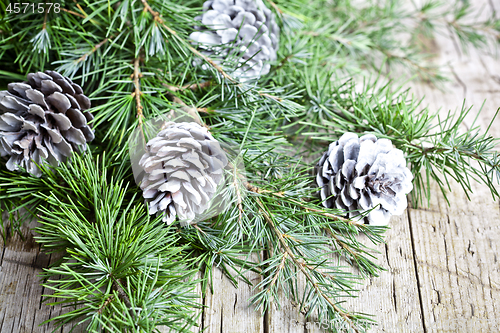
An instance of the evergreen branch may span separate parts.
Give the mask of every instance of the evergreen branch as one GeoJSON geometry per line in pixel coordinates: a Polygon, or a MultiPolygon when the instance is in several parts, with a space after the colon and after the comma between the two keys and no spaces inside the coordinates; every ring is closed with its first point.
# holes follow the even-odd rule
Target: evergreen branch
{"type": "Polygon", "coordinates": [[[304,275],[309,282],[314,288],[317,294],[327,301],[329,305],[333,308],[335,312],[339,314],[350,326],[354,332],[359,333],[359,331],[355,324],[354,324],[352,315],[343,311],[343,310],[339,308],[335,302],[330,299],[327,295],[325,295],[316,282],[312,277],[307,269],[315,272],[315,268],[307,265],[303,262],[299,261],[285,240],[282,233],[277,229],[273,220],[268,214],[262,203],[259,198],[255,198],[260,208],[260,211],[279,240],[280,244],[282,248],[288,255],[299,269],[304,275]]]}
{"type": "MultiPolygon", "coordinates": [[[[429,1],[431,9],[406,10],[400,1],[356,3],[351,0],[327,2],[299,0],[268,2],[282,22],[278,60],[271,74],[249,83],[238,83],[230,74],[239,61],[218,64],[191,43],[188,36],[198,24],[199,8],[191,8],[194,3],[167,1],[131,1],[112,0],[76,2],[74,8],[66,9],[59,15],[8,15],[0,23],[0,58],[3,64],[19,64],[17,69],[0,70],[1,79],[20,79],[32,69],[38,71],[56,65],[91,94],[96,138],[91,146],[92,154],[73,156],[71,162],[45,172],[41,180],[0,169],[0,208],[16,223],[22,207],[34,212],[41,221],[37,239],[44,251],[65,251],[64,259],[46,270],[44,287],[54,290],[54,304],[81,306],[54,319],[61,323],[74,320],[87,326],[87,331],[151,331],[165,322],[172,331],[186,331],[193,322],[193,311],[199,306],[190,292],[197,281],[191,280],[201,264],[204,268],[204,288],[217,266],[236,284],[243,277],[241,270],[252,270],[263,277],[252,300],[268,309],[271,297],[279,304],[278,291],[283,289],[293,304],[299,297],[306,316],[313,314],[361,330],[363,315],[346,311],[336,299],[353,296],[355,282],[365,274],[343,272],[337,260],[343,254],[348,264],[374,275],[382,268],[370,260],[375,257],[356,239],[360,232],[375,244],[382,242],[383,228],[371,227],[343,217],[343,211],[321,208],[307,167],[300,167],[302,156],[314,160],[317,152],[326,149],[322,143],[334,141],[345,132],[370,133],[388,139],[405,152],[415,173],[414,190],[417,198],[423,181],[420,170],[438,180],[441,171],[470,188],[470,179],[478,178],[492,188],[494,175],[500,176],[500,156],[493,151],[495,140],[472,129],[463,136],[455,131],[463,120],[463,109],[457,121],[437,119],[407,92],[392,91],[393,83],[367,83],[364,89],[344,78],[373,69],[379,71],[382,61],[438,78],[425,63],[426,50],[419,45],[418,35],[432,38],[432,34],[448,28],[467,44],[484,48],[487,34],[495,37],[496,20],[464,24],[462,6],[429,1]],[[150,217],[138,196],[130,167],[124,138],[148,120],[174,113],[175,109],[191,115],[220,141],[240,149],[247,173],[243,179],[236,170],[226,173],[231,194],[231,207],[216,217],[181,230],[150,217]],[[202,66],[193,65],[193,56],[202,59],[219,79],[212,78],[202,66]],[[303,296],[296,290],[298,273],[307,278],[303,296]],[[93,157],[103,150],[113,161],[93,157]],[[470,166],[470,160],[478,160],[480,168],[470,166]],[[257,256],[265,250],[267,260],[257,256]],[[411,39],[401,41],[402,35],[411,39]]],[[[19,224],[10,224],[1,228],[17,229],[19,224]]]]}
{"type": "Polygon", "coordinates": [[[91,50],[76,60],[75,61],[76,65],[77,64],[84,61],[91,55],[96,52],[96,51],[110,40],[109,38],[106,38],[100,42],[94,46],[93,46],[91,50]]]}
{"type": "Polygon", "coordinates": [[[255,193],[262,194],[270,194],[277,197],[296,204],[307,212],[311,212],[318,213],[323,216],[337,221],[342,221],[342,222],[355,225],[359,227],[364,227],[364,224],[333,214],[326,212],[323,210],[308,206],[304,205],[304,203],[288,197],[285,197],[284,192],[275,192],[259,188],[249,183],[245,183],[246,188],[250,191],[255,193]]]}
{"type": "MultiPolygon", "coordinates": [[[[203,113],[209,112],[203,109],[190,107],[179,98],[172,93],[173,92],[168,92],[167,96],[168,96],[171,101],[177,104],[181,105],[183,111],[184,111],[197,123],[209,129],[209,125],[208,127],[201,119],[198,113],[199,112],[205,112],[203,113]]],[[[172,109],[172,115],[174,112],[173,111],[172,109]]]]}
{"type": "Polygon", "coordinates": [[[191,51],[192,53],[206,61],[209,64],[220,73],[223,77],[229,81],[234,84],[238,84],[238,82],[229,75],[217,64],[207,56],[203,54],[195,48],[188,42],[179,36],[177,32],[167,25],[160,16],[160,14],[152,9],[149,5],[147,0],[141,0],[142,3],[146,11],[147,11],[153,16],[155,21],[162,25],[169,33],[183,43],[185,47],[191,51]]]}

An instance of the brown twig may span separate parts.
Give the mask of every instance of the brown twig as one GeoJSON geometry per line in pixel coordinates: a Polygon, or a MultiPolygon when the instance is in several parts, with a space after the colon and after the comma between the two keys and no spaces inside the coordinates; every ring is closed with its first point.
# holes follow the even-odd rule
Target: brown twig
{"type": "Polygon", "coordinates": [[[280,69],[292,58],[293,58],[293,56],[295,55],[291,54],[287,56],[280,62],[280,64],[273,69],[274,72],[279,70],[280,69]]]}
{"type": "Polygon", "coordinates": [[[140,79],[142,75],[140,71],[140,57],[134,58],[134,71],[132,75],[134,86],[134,92],[131,93],[132,97],[135,97],[136,103],[136,108],[137,118],[139,123],[139,127],[144,144],[146,140],[143,128],[143,122],[144,118],[143,111],[143,107],[141,103],[141,98],[142,92],[140,89],[140,79]]]}
{"type": "Polygon", "coordinates": [[[175,92],[179,91],[188,90],[188,89],[194,91],[201,89],[203,89],[208,87],[213,84],[212,83],[211,81],[207,81],[200,83],[188,84],[181,87],[173,86],[166,83],[162,83],[163,86],[167,87],[170,91],[175,92]]]}
{"type": "Polygon", "coordinates": [[[213,111],[211,111],[206,108],[197,108],[196,110],[200,113],[205,113],[209,114],[211,113],[215,113],[215,111],[211,110],[213,111]]]}
{"type": "Polygon", "coordinates": [[[113,281],[112,286],[113,290],[115,290],[118,294],[119,299],[121,299],[125,304],[131,317],[134,318],[136,315],[135,311],[130,301],[130,300],[122,286],[123,285],[124,285],[123,281],[119,278],[118,281],[113,281]]]}
{"type": "Polygon", "coordinates": [[[98,314],[102,314],[103,311],[105,307],[106,307],[114,300],[114,296],[110,296],[103,304],[98,310],[97,312],[98,314]]]}
{"type": "MultiPolygon", "coordinates": [[[[409,145],[418,149],[421,150],[424,155],[430,153],[440,153],[445,152],[451,150],[447,148],[428,147],[424,147],[416,144],[410,143],[409,145]]],[[[476,153],[464,151],[463,154],[473,158],[480,161],[484,159],[483,157],[476,153]]],[[[454,150],[457,150],[456,146],[455,148],[454,146],[454,150]]]]}
{"type": "Polygon", "coordinates": [[[139,125],[142,126],[143,121],[144,117],[143,112],[143,107],[141,103],[141,98],[142,92],[140,89],[140,79],[142,75],[140,71],[140,59],[139,57],[134,59],[134,67],[133,80],[134,86],[135,88],[133,93],[132,94],[136,101],[137,117],[139,121],[139,125]]]}
{"type": "Polygon", "coordinates": [[[271,95],[266,93],[260,92],[258,92],[259,95],[263,97],[265,97],[276,100],[276,101],[281,102],[283,101],[283,99],[279,97],[271,95]]]}
{"type": "MultiPolygon", "coordinates": [[[[198,113],[199,112],[203,112],[208,113],[208,110],[203,108],[199,108],[190,107],[179,98],[176,96],[170,91],[167,94],[168,98],[173,102],[177,104],[181,105],[182,110],[192,117],[194,121],[200,125],[209,129],[209,126],[204,123],[201,119],[198,113]]],[[[174,117],[175,112],[172,109],[170,117],[174,117]]]]}
{"type": "Polygon", "coordinates": [[[190,224],[200,232],[204,234],[206,233],[195,223],[194,224],[190,224]]]}
{"type": "Polygon", "coordinates": [[[293,252],[286,242],[284,238],[282,233],[278,230],[273,220],[266,211],[264,206],[258,197],[257,202],[260,207],[259,209],[270,226],[275,233],[278,237],[280,244],[282,248],[289,256],[306,278],[312,285],[318,294],[322,296],[342,318],[348,322],[354,331],[354,332],[359,333],[359,331],[354,324],[352,320],[352,315],[345,312],[336,305],[320,288],[317,282],[312,278],[310,274],[306,269],[313,270],[315,269],[309,266],[298,259],[293,252]]]}
{"type": "Polygon", "coordinates": [[[268,288],[268,291],[266,292],[270,292],[270,290],[272,287],[276,282],[279,274],[284,267],[285,265],[286,259],[289,253],[285,252],[281,261],[280,265],[278,269],[278,271],[271,282],[268,288]]]}
{"type": "Polygon", "coordinates": [[[283,14],[283,12],[273,1],[269,0],[266,1],[275,9],[275,10],[281,14],[283,14]]]}
{"type": "Polygon", "coordinates": [[[359,258],[359,254],[353,251],[349,245],[340,239],[335,235],[332,232],[329,228],[325,228],[325,229],[329,235],[330,235],[341,248],[347,252],[352,256],[355,258],[359,258]]]}
{"type": "Polygon", "coordinates": [[[48,14],[48,10],[46,8],[45,12],[43,25],[42,30],[46,30],[47,18],[48,14]]]}
{"type": "Polygon", "coordinates": [[[75,61],[77,63],[79,63],[86,60],[88,56],[89,56],[95,52],[106,43],[108,42],[109,38],[105,38],[104,40],[94,46],[91,50],[75,61]]]}
{"type": "Polygon", "coordinates": [[[77,13],[73,11],[69,10],[65,8],[59,8],[63,11],[73,15],[77,16],[81,18],[87,18],[84,15],[77,13]]]}
{"type": "MultiPolygon", "coordinates": [[[[327,38],[345,45],[349,45],[353,43],[349,40],[337,35],[331,34],[324,34],[323,36],[327,38]]],[[[304,31],[300,34],[316,37],[322,36],[322,34],[318,32],[314,31],[304,31]]]]}
{"type": "Polygon", "coordinates": [[[80,5],[78,3],[76,0],[73,0],[73,1],[77,7],[82,13],[85,18],[87,17],[87,15],[80,5]]]}

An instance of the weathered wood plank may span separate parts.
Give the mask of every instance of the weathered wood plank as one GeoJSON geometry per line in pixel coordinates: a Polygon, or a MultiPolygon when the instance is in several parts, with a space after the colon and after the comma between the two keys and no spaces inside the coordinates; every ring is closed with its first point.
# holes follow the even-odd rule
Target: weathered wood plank
{"type": "MultiPolygon", "coordinates": [[[[469,203],[461,188],[452,183],[451,207],[446,203],[434,183],[430,208],[410,209],[408,215],[392,218],[391,229],[386,234],[386,243],[377,248],[381,265],[387,269],[380,277],[367,280],[356,299],[348,300],[346,307],[352,310],[375,314],[380,325],[371,332],[434,332],[451,331],[474,332],[496,332],[500,324],[500,248],[499,206],[491,198],[486,187],[472,184],[474,192],[469,203]]],[[[39,304],[42,292],[37,275],[49,263],[50,257],[40,254],[30,235],[25,243],[15,236],[5,244],[0,239],[0,332],[51,332],[52,325],[37,326],[44,321],[62,310],[39,304]]],[[[424,84],[411,83],[418,98],[426,95],[426,101],[433,110],[444,107],[443,111],[459,109],[465,97],[467,106],[474,105],[474,111],[487,99],[479,123],[484,130],[500,103],[500,60],[472,51],[468,56],[458,53],[455,46],[444,38],[438,37],[436,43],[439,54],[435,61],[450,69],[452,81],[441,86],[443,92],[424,84]]],[[[207,332],[313,332],[305,329],[306,320],[291,303],[283,298],[281,311],[272,308],[265,319],[250,306],[248,300],[253,294],[250,287],[242,283],[237,290],[219,271],[214,271],[214,294],[208,294],[204,302],[209,308],[205,309],[202,319],[207,332]]],[[[500,10],[500,1],[481,0],[477,4],[500,10]]],[[[500,119],[491,128],[492,135],[500,138],[500,119]]],[[[469,127],[475,115],[471,115],[463,123],[469,127]]]]}
{"type": "Polygon", "coordinates": [[[391,217],[391,228],[386,232],[385,239],[386,243],[376,247],[378,254],[378,263],[387,270],[381,272],[379,277],[371,277],[361,286],[358,298],[347,300],[347,306],[351,311],[363,312],[374,315],[379,325],[375,327],[370,332],[423,332],[423,325],[415,265],[414,261],[412,240],[408,215],[391,217]]]}
{"type": "MultiPolygon", "coordinates": [[[[223,332],[240,333],[252,332],[259,333],[265,332],[264,323],[264,317],[261,312],[255,311],[254,307],[250,305],[249,300],[253,294],[253,286],[248,285],[244,281],[240,281],[237,290],[233,285],[229,279],[225,277],[220,269],[215,269],[213,273],[212,285],[213,291],[207,290],[205,301],[206,308],[203,314],[203,325],[206,333],[219,333],[223,332]]],[[[249,272],[244,275],[256,286],[260,281],[260,276],[254,272],[249,272]]]]}
{"type": "MultiPolygon", "coordinates": [[[[436,184],[433,185],[433,199],[428,209],[410,210],[411,225],[415,244],[415,250],[426,332],[458,331],[471,332],[495,332],[500,326],[500,317],[497,312],[500,307],[500,265],[498,261],[498,244],[500,240],[500,228],[498,224],[500,213],[498,203],[492,200],[487,187],[473,182],[470,202],[459,185],[452,181],[449,196],[451,206],[447,205],[436,184]]],[[[473,51],[467,56],[459,53],[455,44],[444,38],[438,38],[440,57],[435,61],[448,66],[454,80],[442,86],[442,91],[420,84],[415,85],[418,97],[425,95],[430,108],[435,110],[444,105],[442,113],[460,108],[465,97],[467,107],[473,107],[473,112],[463,123],[464,128],[469,128],[482,103],[486,99],[482,113],[477,123],[484,131],[500,104],[500,61],[489,56],[473,51]]],[[[500,136],[500,120],[496,119],[489,132],[496,137],[500,136]]],[[[479,6],[500,6],[498,2],[478,1],[473,4],[479,6]]]]}

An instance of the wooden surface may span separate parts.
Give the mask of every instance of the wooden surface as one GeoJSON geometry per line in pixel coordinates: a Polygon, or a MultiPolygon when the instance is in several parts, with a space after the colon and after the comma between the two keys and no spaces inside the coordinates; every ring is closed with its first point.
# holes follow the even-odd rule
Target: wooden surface
{"type": "MultiPolygon", "coordinates": [[[[452,191],[449,195],[451,206],[447,205],[438,189],[434,186],[430,208],[409,210],[402,216],[392,218],[390,230],[386,234],[386,244],[379,245],[379,263],[387,269],[377,278],[370,278],[362,287],[357,299],[348,300],[347,309],[375,314],[380,324],[370,332],[500,332],[500,205],[492,200],[486,187],[474,183],[470,202],[457,184],[452,184],[452,191]]],[[[62,309],[49,307],[40,303],[40,295],[47,292],[40,287],[37,275],[53,259],[39,252],[39,247],[30,235],[25,242],[15,235],[4,244],[0,239],[0,332],[51,332],[51,325],[38,326],[45,320],[59,313],[62,309]]],[[[500,60],[473,51],[467,56],[458,52],[454,42],[439,36],[434,45],[438,54],[434,60],[449,70],[452,81],[442,85],[440,90],[418,83],[411,83],[415,97],[426,97],[425,102],[433,111],[443,107],[443,112],[460,108],[465,97],[467,106],[472,106],[475,114],[485,99],[487,99],[479,122],[484,129],[500,104],[500,60]]],[[[209,294],[203,301],[207,307],[199,321],[208,332],[234,333],[239,332],[318,332],[318,328],[308,329],[307,321],[295,306],[283,299],[281,312],[274,308],[264,315],[254,311],[247,302],[253,291],[243,283],[237,291],[219,271],[214,276],[214,295],[209,294]]],[[[496,120],[490,132],[493,136],[500,137],[500,120],[496,120]]],[[[500,10],[500,1],[481,1],[490,9],[500,10]]],[[[464,126],[470,125],[471,117],[464,122],[464,126]]],[[[71,327],[60,330],[67,333],[71,327]]]]}

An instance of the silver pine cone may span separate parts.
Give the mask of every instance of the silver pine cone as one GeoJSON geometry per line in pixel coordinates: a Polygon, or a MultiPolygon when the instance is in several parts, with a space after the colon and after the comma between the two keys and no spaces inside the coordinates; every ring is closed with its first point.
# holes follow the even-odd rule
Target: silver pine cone
{"type": "Polygon", "coordinates": [[[387,139],[377,139],[374,135],[368,134],[360,138],[354,133],[344,133],[339,140],[330,144],[328,151],[324,153],[318,164],[316,179],[317,184],[320,188],[320,194],[324,207],[342,209],[348,211],[358,210],[358,212],[350,212],[349,217],[353,218],[361,213],[371,210],[366,219],[370,225],[387,225],[392,215],[401,215],[407,206],[406,196],[412,189],[412,183],[413,175],[406,166],[406,161],[402,151],[393,147],[391,141],[387,139]]]}
{"type": "Polygon", "coordinates": [[[9,158],[6,164],[7,169],[13,171],[23,167],[34,176],[41,177],[41,172],[37,165],[48,164],[54,166],[63,161],[78,147],[86,150],[86,143],[94,140],[94,134],[88,122],[93,119],[92,113],[85,111],[91,107],[90,99],[84,95],[81,87],[65,77],[54,71],[47,71],[28,74],[27,81],[20,83],[9,83],[7,91],[0,91],[0,156],[9,158]]]}
{"type": "Polygon", "coordinates": [[[217,187],[224,178],[223,171],[228,162],[227,158],[218,141],[214,139],[207,129],[194,122],[186,122],[180,123],[168,122],[160,133],[146,144],[146,152],[139,161],[139,165],[145,173],[140,185],[144,197],[149,205],[149,214],[163,214],[163,221],[169,224],[173,222],[177,216],[184,226],[195,219],[196,214],[201,214],[208,208],[210,201],[215,195],[217,187]]]}
{"type": "Polygon", "coordinates": [[[270,69],[269,61],[277,60],[277,52],[279,41],[279,28],[275,20],[275,16],[270,9],[265,6],[262,0],[215,0],[205,2],[203,6],[204,12],[199,18],[203,25],[211,29],[193,32],[190,37],[202,47],[206,55],[224,59],[231,55],[238,57],[237,61],[242,65],[232,74],[243,81],[269,73],[270,69]]]}

